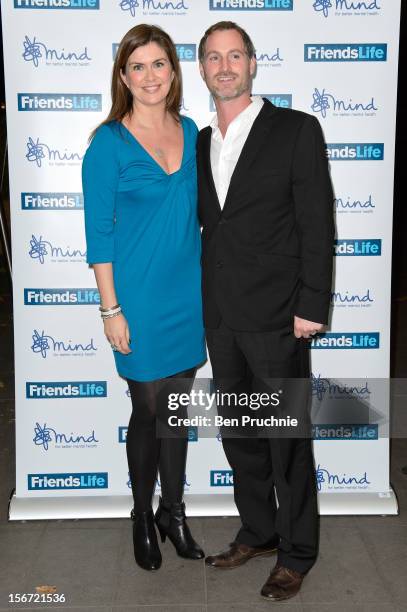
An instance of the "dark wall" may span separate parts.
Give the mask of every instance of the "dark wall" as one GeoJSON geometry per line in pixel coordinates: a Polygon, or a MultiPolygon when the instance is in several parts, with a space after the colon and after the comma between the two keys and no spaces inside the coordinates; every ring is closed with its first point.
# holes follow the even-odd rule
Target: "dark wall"
{"type": "Polygon", "coordinates": [[[5,98],[4,75],[4,69],[3,54],[2,31],[1,8],[1,3],[0,5],[0,106],[5,103],[5,98]]]}
{"type": "Polygon", "coordinates": [[[396,142],[395,182],[394,193],[393,243],[393,297],[407,296],[407,235],[406,168],[407,124],[403,85],[403,78],[407,61],[406,46],[406,28],[407,14],[406,3],[402,0],[402,5],[400,39],[397,117],[396,142]]]}

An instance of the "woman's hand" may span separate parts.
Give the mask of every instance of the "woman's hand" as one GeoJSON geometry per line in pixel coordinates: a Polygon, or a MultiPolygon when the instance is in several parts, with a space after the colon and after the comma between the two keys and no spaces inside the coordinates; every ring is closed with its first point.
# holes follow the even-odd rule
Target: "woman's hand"
{"type": "Polygon", "coordinates": [[[129,329],[127,321],[122,313],[118,315],[104,320],[104,331],[107,339],[112,347],[116,347],[117,351],[123,354],[128,354],[132,352],[129,347],[130,342],[129,329]]]}

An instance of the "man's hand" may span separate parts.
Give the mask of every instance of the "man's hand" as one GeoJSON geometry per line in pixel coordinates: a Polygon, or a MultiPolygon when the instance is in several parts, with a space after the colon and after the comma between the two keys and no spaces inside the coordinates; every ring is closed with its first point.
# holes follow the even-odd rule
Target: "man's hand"
{"type": "Polygon", "coordinates": [[[313,336],[317,333],[323,330],[325,326],[322,324],[306,320],[296,316],[294,316],[294,334],[297,339],[302,337],[308,339],[313,336]]]}

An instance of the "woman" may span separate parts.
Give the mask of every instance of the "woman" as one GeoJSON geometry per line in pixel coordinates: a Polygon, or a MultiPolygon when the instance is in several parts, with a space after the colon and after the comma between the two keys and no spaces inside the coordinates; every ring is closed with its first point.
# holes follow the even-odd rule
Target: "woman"
{"type": "Polygon", "coordinates": [[[135,561],[145,570],[159,569],[162,560],[154,525],[154,519],[164,542],[167,535],[181,556],[196,560],[205,555],[193,538],[186,523],[182,500],[188,437],[156,437],[157,418],[165,413],[169,392],[190,392],[197,366],[206,360],[200,289],[200,235],[197,217],[197,197],[195,147],[197,128],[193,121],[178,114],[181,101],[181,73],[174,45],[167,33],[155,26],[140,24],[129,31],[120,43],[114,64],[112,78],[112,106],[108,117],[94,132],[83,162],[83,183],[88,263],[92,264],[101,298],[101,312],[105,334],[113,349],[118,373],[127,379],[132,402],[132,412],[128,428],[126,448],[134,501],[132,513],[135,561]],[[160,472],[162,495],[155,518],[151,506],[158,468],[160,472]]]}

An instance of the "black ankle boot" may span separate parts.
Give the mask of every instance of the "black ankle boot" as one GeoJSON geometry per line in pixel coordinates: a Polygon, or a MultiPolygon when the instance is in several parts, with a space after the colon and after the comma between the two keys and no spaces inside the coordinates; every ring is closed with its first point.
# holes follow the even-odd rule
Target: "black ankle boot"
{"type": "Polygon", "coordinates": [[[156,570],[160,568],[162,562],[162,558],[157,539],[154,522],[154,517],[152,509],[146,512],[135,512],[132,510],[130,515],[133,522],[133,540],[135,560],[139,566],[146,570],[156,570]]]}
{"type": "Polygon", "coordinates": [[[159,499],[159,506],[155,515],[155,521],[159,530],[162,542],[164,542],[167,536],[173,544],[179,556],[191,559],[200,559],[204,557],[204,552],[195,541],[192,536],[186,521],[185,510],[185,503],[174,503],[167,507],[163,503],[161,497],[159,499]]]}

